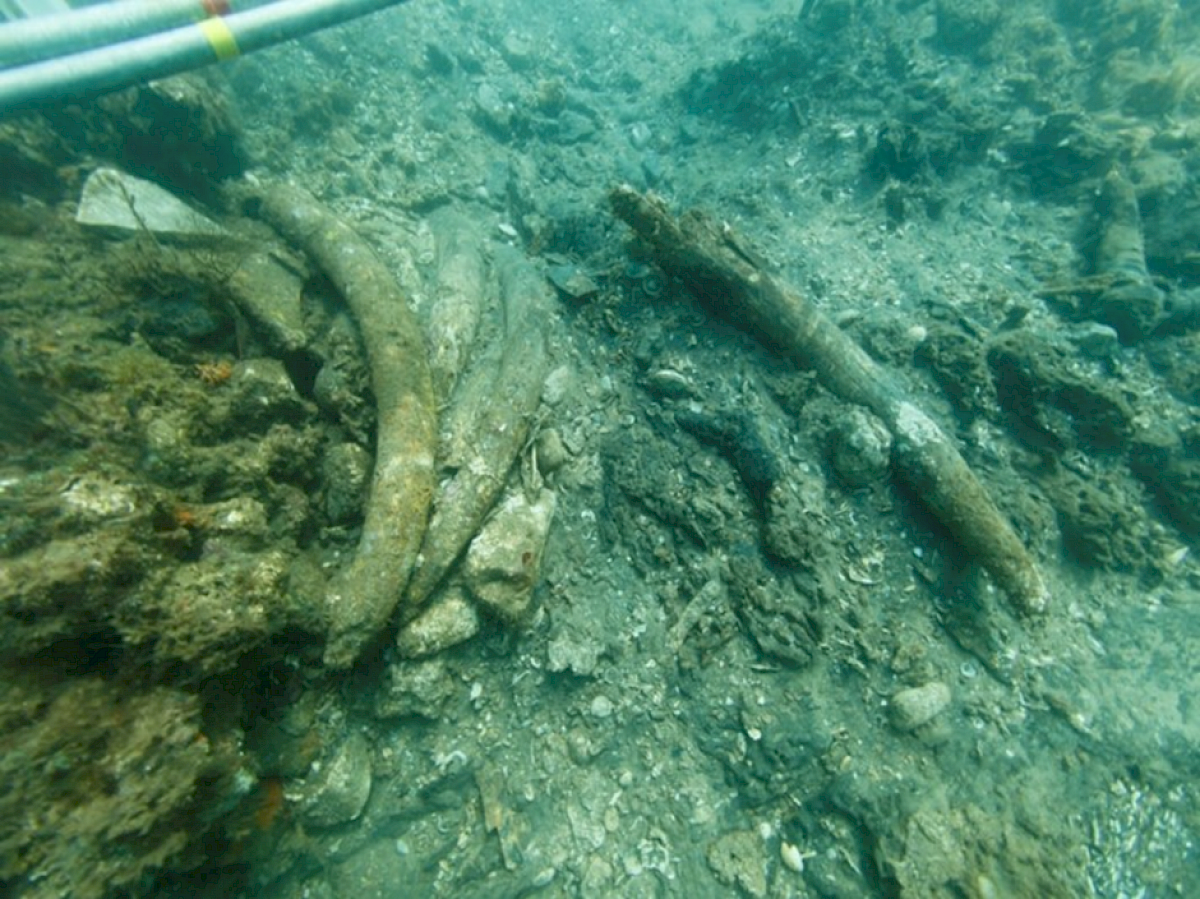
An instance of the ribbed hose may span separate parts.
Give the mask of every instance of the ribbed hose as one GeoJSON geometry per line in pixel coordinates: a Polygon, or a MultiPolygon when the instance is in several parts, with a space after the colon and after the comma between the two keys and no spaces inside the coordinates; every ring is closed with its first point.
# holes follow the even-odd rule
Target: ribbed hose
{"type": "Polygon", "coordinates": [[[405,0],[280,0],[226,17],[211,17],[198,23],[144,37],[0,72],[0,115],[31,109],[41,104],[85,97],[199,68],[342,23],[399,4],[405,0]]]}
{"type": "Polygon", "coordinates": [[[239,0],[235,3],[225,0],[115,0],[99,5],[55,14],[38,16],[0,25],[0,69],[30,63],[117,43],[188,24],[211,16],[229,14],[235,6],[239,11],[263,5],[272,0],[239,0]]]}

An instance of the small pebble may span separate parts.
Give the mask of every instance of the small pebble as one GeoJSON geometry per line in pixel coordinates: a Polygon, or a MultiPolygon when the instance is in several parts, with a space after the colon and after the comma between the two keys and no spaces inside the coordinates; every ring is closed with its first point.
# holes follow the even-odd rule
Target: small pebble
{"type": "Polygon", "coordinates": [[[918,687],[902,690],[892,697],[890,710],[892,726],[901,731],[911,731],[929,722],[942,712],[950,704],[951,694],[950,689],[945,683],[934,681],[918,687]]]}
{"type": "Polygon", "coordinates": [[[599,719],[605,719],[611,716],[614,710],[614,706],[611,700],[607,696],[601,695],[597,695],[593,700],[590,707],[590,712],[593,717],[599,719]]]}

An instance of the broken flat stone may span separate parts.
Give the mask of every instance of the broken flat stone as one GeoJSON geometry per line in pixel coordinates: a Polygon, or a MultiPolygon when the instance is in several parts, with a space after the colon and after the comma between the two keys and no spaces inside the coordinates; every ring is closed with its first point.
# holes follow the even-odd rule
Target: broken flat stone
{"type": "Polygon", "coordinates": [[[228,234],[224,229],[159,186],[111,168],[104,167],[96,169],[85,181],[75,221],[86,225],[115,228],[128,231],[148,230],[157,234],[206,235],[216,236],[228,234]]]}
{"type": "Polygon", "coordinates": [[[598,285],[579,267],[570,263],[558,263],[550,266],[547,272],[548,277],[552,284],[567,297],[576,301],[582,301],[590,298],[600,291],[598,285]]]}

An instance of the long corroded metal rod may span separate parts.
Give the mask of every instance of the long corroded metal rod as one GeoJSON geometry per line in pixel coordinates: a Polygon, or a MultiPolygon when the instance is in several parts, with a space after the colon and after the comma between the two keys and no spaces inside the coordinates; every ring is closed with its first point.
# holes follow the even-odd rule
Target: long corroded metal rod
{"type": "Polygon", "coordinates": [[[963,548],[987,570],[1019,611],[1028,614],[1044,612],[1050,595],[1039,570],[1015,532],[944,432],[895,385],[893,378],[840,329],[800,295],[777,283],[736,246],[729,231],[694,211],[676,221],[662,201],[622,185],[609,195],[614,211],[650,249],[661,268],[678,278],[712,310],[816,373],[829,390],[843,399],[870,408],[888,427],[894,436],[894,468],[963,548]]]}
{"type": "Polygon", "coordinates": [[[264,193],[264,216],[285,237],[308,254],[342,294],[357,321],[366,348],[378,418],[374,474],[358,548],[352,562],[332,579],[326,591],[327,636],[325,662],[334,667],[349,667],[371,640],[386,626],[410,579],[425,532],[435,483],[436,411],[424,337],[395,280],[363,239],[305,191],[291,186],[277,186],[264,193]]]}

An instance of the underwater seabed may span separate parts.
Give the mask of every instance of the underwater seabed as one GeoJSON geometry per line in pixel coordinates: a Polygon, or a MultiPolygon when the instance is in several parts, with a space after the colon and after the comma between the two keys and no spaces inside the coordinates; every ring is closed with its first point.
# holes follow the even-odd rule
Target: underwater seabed
{"type": "Polygon", "coordinates": [[[1088,5],[811,0],[788,9],[698,1],[676,9],[607,4],[567,11],[418,4],[212,70],[0,123],[0,638],[0,895],[16,897],[339,896],[1176,897],[1200,896],[1200,567],[1200,415],[1197,279],[1195,12],[1127,0],[1088,5]]]}

